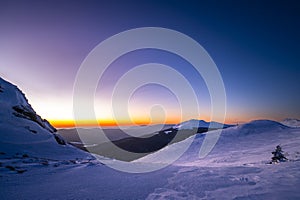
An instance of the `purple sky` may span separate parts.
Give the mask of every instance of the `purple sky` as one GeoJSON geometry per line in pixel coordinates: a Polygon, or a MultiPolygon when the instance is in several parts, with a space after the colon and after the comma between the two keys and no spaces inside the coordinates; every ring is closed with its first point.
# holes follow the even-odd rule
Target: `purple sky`
{"type": "MultiPolygon", "coordinates": [[[[227,97],[227,121],[232,122],[243,121],[260,118],[267,118],[279,120],[287,117],[300,118],[299,102],[300,98],[299,26],[300,16],[299,12],[300,7],[298,1],[291,1],[278,3],[271,1],[231,1],[221,1],[200,3],[196,1],[39,1],[0,1],[0,76],[18,85],[26,94],[35,110],[45,118],[52,119],[72,119],[72,98],[73,86],[77,71],[85,58],[92,49],[102,41],[115,34],[133,28],[152,26],[174,29],[190,36],[202,45],[208,52],[219,68],[224,81],[227,97]]],[[[129,69],[136,65],[151,62],[156,62],[168,65],[179,71],[189,79],[197,95],[204,118],[209,117],[210,107],[210,99],[205,85],[201,77],[196,76],[188,63],[172,54],[153,50],[144,50],[130,53],[117,60],[107,73],[106,86],[96,92],[96,107],[97,113],[100,118],[110,117],[110,109],[104,99],[105,90],[110,90],[116,78],[129,69]]],[[[142,115],[141,109],[150,107],[156,103],[166,105],[170,117],[178,114],[178,105],[174,97],[167,89],[152,85],[140,89],[133,97],[129,110],[137,117],[142,115]]],[[[152,113],[155,118],[159,118],[160,112],[155,108],[152,113]]],[[[198,116],[188,116],[189,111],[185,110],[187,120],[198,116]]],[[[148,110],[146,117],[152,112],[148,110]]]]}

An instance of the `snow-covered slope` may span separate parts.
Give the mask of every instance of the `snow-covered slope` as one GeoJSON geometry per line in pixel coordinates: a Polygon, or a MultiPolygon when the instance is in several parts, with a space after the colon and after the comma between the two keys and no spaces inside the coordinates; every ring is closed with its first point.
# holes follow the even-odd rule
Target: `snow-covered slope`
{"type": "MultiPolygon", "coordinates": [[[[295,144],[300,144],[300,129],[293,129],[274,121],[266,120],[257,120],[245,124],[225,129],[222,130],[221,136],[213,150],[205,159],[199,159],[198,154],[205,135],[214,133],[212,131],[198,135],[188,150],[176,163],[180,165],[222,166],[227,165],[245,165],[253,162],[260,163],[267,163],[270,159],[272,150],[274,149],[276,145],[281,144],[285,149],[289,150],[294,154],[299,150],[294,149],[297,145],[295,144]]],[[[159,162],[166,162],[170,156],[174,149],[179,149],[181,145],[183,145],[184,141],[169,146],[157,152],[135,161],[136,162],[148,162],[152,163],[159,162]]]]}
{"type": "MultiPolygon", "coordinates": [[[[198,135],[190,147],[181,158],[172,165],[180,168],[168,182],[164,187],[158,188],[148,196],[148,199],[249,199],[300,199],[300,194],[299,190],[300,184],[300,129],[287,127],[275,121],[263,120],[257,120],[246,124],[224,129],[218,142],[210,154],[206,158],[199,159],[198,154],[204,138],[206,134],[211,134],[212,132],[204,134],[198,135]],[[289,160],[289,161],[275,165],[269,164],[272,156],[271,152],[274,151],[275,147],[280,144],[289,160]]],[[[138,162],[159,163],[166,162],[175,149],[179,149],[183,142],[171,145],[155,153],[142,158],[133,162],[138,162]]]]}
{"type": "Polygon", "coordinates": [[[281,123],[287,126],[294,127],[300,127],[300,120],[298,119],[292,119],[288,118],[284,120],[281,122],[281,123]]]}
{"type": "Polygon", "coordinates": [[[74,154],[78,154],[79,158],[86,154],[69,145],[66,145],[64,141],[60,136],[56,134],[56,129],[50,125],[48,121],[41,118],[33,109],[20,89],[8,82],[0,78],[0,152],[7,157],[11,157],[20,154],[28,156],[56,158],[70,156],[74,156],[74,154]]]}

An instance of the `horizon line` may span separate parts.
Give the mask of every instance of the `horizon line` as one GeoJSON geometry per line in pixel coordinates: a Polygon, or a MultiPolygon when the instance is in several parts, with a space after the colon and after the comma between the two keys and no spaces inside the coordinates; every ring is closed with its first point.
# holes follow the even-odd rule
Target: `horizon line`
{"type": "MultiPolygon", "coordinates": [[[[193,120],[202,120],[206,122],[211,122],[211,120],[201,119],[191,118],[193,119],[183,120],[182,121],[176,120],[167,120],[164,122],[153,122],[144,120],[138,121],[132,121],[128,120],[124,121],[112,120],[103,120],[99,119],[95,120],[81,120],[65,119],[67,120],[59,119],[60,120],[54,119],[50,119],[48,120],[50,124],[56,128],[60,129],[61,128],[65,128],[86,127],[96,127],[100,126],[104,127],[121,126],[145,126],[161,124],[171,124],[173,125],[181,123],[186,121],[193,120]]],[[[223,124],[235,124],[244,123],[248,121],[230,122],[226,122],[226,119],[223,124]]]]}

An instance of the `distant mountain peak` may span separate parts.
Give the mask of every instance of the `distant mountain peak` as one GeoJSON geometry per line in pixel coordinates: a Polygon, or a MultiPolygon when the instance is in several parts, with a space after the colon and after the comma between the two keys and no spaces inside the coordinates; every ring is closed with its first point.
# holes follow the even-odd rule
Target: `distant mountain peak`
{"type": "Polygon", "coordinates": [[[190,119],[192,120],[185,121],[181,123],[174,126],[173,127],[173,128],[178,129],[186,129],[203,128],[226,128],[230,126],[231,125],[223,124],[218,122],[210,121],[212,122],[207,122],[204,120],[190,119]]]}

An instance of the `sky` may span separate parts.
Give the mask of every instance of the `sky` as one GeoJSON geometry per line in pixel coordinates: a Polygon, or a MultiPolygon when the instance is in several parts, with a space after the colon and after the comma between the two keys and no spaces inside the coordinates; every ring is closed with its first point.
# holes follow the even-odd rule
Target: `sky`
{"type": "MultiPolygon", "coordinates": [[[[151,1],[32,1],[11,1],[1,0],[0,5],[0,76],[17,85],[26,95],[31,105],[42,117],[47,119],[57,127],[72,125],[73,113],[73,89],[76,76],[80,66],[87,56],[99,43],[120,32],[139,27],[162,27],[178,31],[191,37],[204,47],[214,61],[220,72],[225,86],[227,111],[226,116],[226,123],[237,123],[257,119],[266,119],[281,120],[285,118],[300,118],[300,86],[299,82],[300,72],[299,50],[300,38],[300,4],[296,1],[151,1]]],[[[95,93],[95,112],[98,120],[107,124],[114,124],[115,119],[124,124],[175,123],[193,118],[210,120],[211,108],[210,96],[202,76],[197,76],[190,63],[169,52],[152,49],[136,50],[122,56],[113,62],[101,80],[95,93]],[[194,108],[180,109],[180,103],[170,89],[156,84],[149,84],[137,89],[128,101],[128,111],[131,118],[112,115],[112,108],[107,97],[120,77],[129,70],[144,63],[161,63],[172,67],[188,79],[197,96],[201,116],[197,116],[190,114],[194,108]]],[[[146,78],[148,74],[141,74],[138,78],[146,78]]],[[[166,80],[174,78],[166,74],[166,80]]],[[[185,88],[181,88],[184,94],[185,88]]]]}

